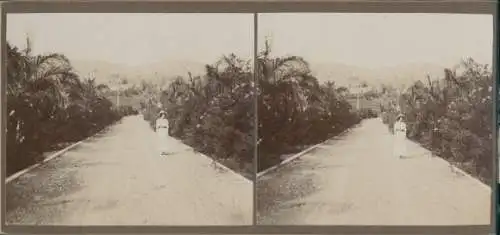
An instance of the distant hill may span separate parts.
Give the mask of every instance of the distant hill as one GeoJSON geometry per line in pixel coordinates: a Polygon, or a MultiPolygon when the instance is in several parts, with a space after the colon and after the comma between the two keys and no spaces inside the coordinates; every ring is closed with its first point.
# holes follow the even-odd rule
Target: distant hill
{"type": "Polygon", "coordinates": [[[71,63],[76,71],[82,76],[86,76],[93,71],[98,83],[109,83],[117,74],[120,77],[126,78],[131,83],[138,83],[141,79],[152,80],[163,78],[167,79],[172,79],[177,76],[187,76],[188,71],[194,75],[203,73],[205,68],[205,64],[191,61],[168,61],[168,60],[141,66],[129,66],[121,64],[102,61],[91,61],[76,60],[71,63]]]}
{"type": "Polygon", "coordinates": [[[445,67],[432,64],[409,64],[401,66],[388,67],[373,69],[354,66],[337,63],[323,63],[310,64],[313,72],[317,77],[320,82],[333,81],[340,85],[346,86],[353,83],[348,79],[354,76],[359,78],[359,80],[364,81],[371,85],[378,85],[383,83],[390,84],[395,86],[408,85],[418,80],[426,79],[427,74],[434,78],[443,76],[445,67]]]}
{"type": "MultiPolygon", "coordinates": [[[[353,83],[349,78],[356,75],[361,81],[365,81],[370,85],[378,85],[383,83],[390,84],[395,86],[408,85],[417,80],[426,79],[426,74],[430,74],[434,78],[443,76],[444,67],[432,64],[409,64],[400,66],[388,67],[373,69],[338,63],[311,63],[311,69],[320,82],[335,81],[337,84],[346,86],[353,83]]],[[[109,83],[113,78],[115,74],[126,78],[131,83],[137,83],[142,79],[149,80],[164,79],[168,81],[178,76],[186,77],[189,71],[194,75],[200,75],[204,73],[205,69],[205,64],[192,61],[171,61],[167,60],[142,66],[129,66],[121,64],[99,61],[78,61],[74,60],[72,63],[77,72],[83,76],[87,75],[94,70],[97,83],[109,83]]]]}

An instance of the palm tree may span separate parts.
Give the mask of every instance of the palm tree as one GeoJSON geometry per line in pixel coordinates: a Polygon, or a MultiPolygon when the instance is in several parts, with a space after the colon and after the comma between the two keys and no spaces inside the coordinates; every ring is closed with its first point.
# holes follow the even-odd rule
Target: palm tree
{"type": "MultiPolygon", "coordinates": [[[[257,66],[256,70],[258,82],[260,90],[259,101],[259,117],[263,125],[260,129],[264,129],[270,134],[261,133],[261,135],[272,136],[279,132],[286,133],[285,129],[293,127],[292,123],[297,123],[305,114],[311,103],[319,100],[319,95],[320,91],[317,79],[311,75],[309,64],[304,58],[298,56],[294,56],[271,58],[271,48],[268,40],[266,40],[264,49],[257,59],[257,66]],[[276,124],[274,120],[279,120],[276,124]]],[[[266,146],[266,139],[261,143],[266,146]]]]}
{"type": "Polygon", "coordinates": [[[74,71],[69,60],[64,55],[57,53],[38,55],[32,54],[32,45],[28,37],[26,43],[26,48],[22,50],[7,43],[7,101],[8,123],[7,133],[8,157],[8,170],[9,174],[36,161],[29,153],[46,151],[48,147],[71,139],[76,140],[83,136],[74,125],[80,125],[82,130],[93,131],[89,126],[101,127],[109,124],[113,118],[117,118],[116,114],[111,109],[109,103],[103,102],[103,98],[99,93],[94,79],[88,79],[82,82],[74,71]],[[100,104],[105,109],[101,109],[98,116],[95,111],[96,103],[100,104]],[[95,119],[93,123],[91,117],[111,117],[112,119],[95,119]]]}
{"type": "MultiPolygon", "coordinates": [[[[28,127],[30,129],[36,129],[36,123],[44,122],[53,117],[59,111],[63,110],[69,105],[70,99],[69,95],[75,87],[79,86],[78,76],[72,71],[72,67],[69,61],[64,55],[56,53],[41,55],[32,55],[32,50],[30,41],[28,37],[26,48],[20,52],[18,48],[7,45],[9,59],[8,66],[7,93],[8,99],[16,102],[11,102],[7,110],[11,116],[16,115],[17,125],[23,125],[27,123],[27,120],[18,119],[21,117],[30,117],[33,124],[28,127]]],[[[38,139],[36,131],[32,139],[38,139]]]]}

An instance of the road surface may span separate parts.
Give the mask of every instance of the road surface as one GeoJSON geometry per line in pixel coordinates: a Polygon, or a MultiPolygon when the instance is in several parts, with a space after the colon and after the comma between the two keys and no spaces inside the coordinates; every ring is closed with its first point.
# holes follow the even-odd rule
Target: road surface
{"type": "Polygon", "coordinates": [[[432,157],[430,153],[415,143],[408,142],[409,157],[402,159],[392,156],[392,136],[385,125],[378,119],[366,120],[360,125],[336,140],[327,141],[316,149],[274,171],[260,177],[257,182],[257,223],[264,225],[473,225],[490,225],[491,189],[473,178],[454,172],[448,163],[437,157],[432,157]]]}
{"type": "Polygon", "coordinates": [[[230,171],[224,171],[220,168],[216,168],[210,159],[193,151],[187,146],[176,140],[175,153],[164,157],[158,155],[155,139],[155,134],[141,116],[131,116],[126,118],[106,132],[80,145],[76,148],[9,183],[6,187],[7,203],[6,224],[37,225],[248,225],[252,224],[253,206],[253,186],[250,181],[230,171]]]}

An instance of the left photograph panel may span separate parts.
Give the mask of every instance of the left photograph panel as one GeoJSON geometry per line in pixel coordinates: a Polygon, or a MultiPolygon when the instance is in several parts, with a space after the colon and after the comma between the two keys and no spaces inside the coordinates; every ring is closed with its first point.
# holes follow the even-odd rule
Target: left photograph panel
{"type": "Polygon", "coordinates": [[[73,225],[82,226],[105,225],[203,226],[210,225],[251,225],[253,220],[254,136],[253,68],[254,24],[253,14],[170,14],[43,13],[39,14],[6,14],[7,79],[6,94],[7,98],[6,167],[5,191],[6,205],[6,225],[73,225]]]}

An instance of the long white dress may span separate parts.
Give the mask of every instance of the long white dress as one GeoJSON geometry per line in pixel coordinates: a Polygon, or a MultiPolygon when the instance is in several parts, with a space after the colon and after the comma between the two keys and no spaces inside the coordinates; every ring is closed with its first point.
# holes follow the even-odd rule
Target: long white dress
{"type": "Polygon", "coordinates": [[[407,152],[406,146],[407,142],[406,138],[407,127],[405,123],[401,121],[397,121],[394,125],[394,155],[397,157],[402,157],[406,156],[407,152]]]}
{"type": "Polygon", "coordinates": [[[168,132],[169,128],[169,124],[168,120],[163,118],[158,118],[160,119],[157,119],[155,124],[158,140],[158,147],[161,155],[162,154],[167,154],[169,151],[169,140],[170,138],[168,132]]]}

